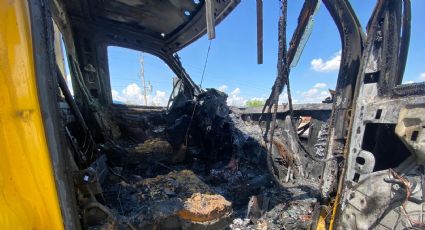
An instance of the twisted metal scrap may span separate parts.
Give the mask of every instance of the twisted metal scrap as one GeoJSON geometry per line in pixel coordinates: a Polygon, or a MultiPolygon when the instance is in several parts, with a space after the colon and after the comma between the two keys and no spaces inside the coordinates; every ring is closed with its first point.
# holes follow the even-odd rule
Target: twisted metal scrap
{"type": "MultiPolygon", "coordinates": [[[[279,19],[278,34],[278,60],[277,65],[278,73],[270,95],[263,107],[259,122],[260,124],[266,111],[270,115],[273,107],[272,119],[267,119],[266,125],[266,129],[263,135],[264,140],[269,143],[268,155],[267,162],[269,170],[273,176],[274,180],[279,184],[282,185],[274,170],[273,165],[272,153],[274,140],[273,140],[276,123],[277,112],[279,100],[279,96],[283,91],[286,85],[287,89],[289,109],[290,113],[292,129],[296,129],[292,122],[293,112],[291,93],[289,81],[290,66],[303,50],[305,42],[309,35],[306,31],[312,23],[312,19],[319,5],[319,0],[306,0],[300,13],[298,20],[298,24],[291,40],[289,49],[287,49],[286,42],[287,5],[287,0],[281,0],[282,5],[281,7],[282,13],[279,19]],[[268,133],[270,129],[270,138],[268,138],[268,133]]],[[[298,141],[298,135],[296,138],[298,141]]]]}
{"type": "MultiPolygon", "coordinates": [[[[289,82],[289,76],[290,70],[289,66],[296,62],[296,58],[304,48],[305,42],[309,35],[306,31],[312,23],[312,19],[318,8],[319,4],[319,0],[306,0],[300,13],[297,26],[290,43],[288,50],[286,46],[286,42],[287,0],[282,0],[282,14],[279,20],[278,37],[279,35],[278,57],[278,61],[277,65],[278,73],[270,95],[265,104],[262,110],[260,121],[261,122],[266,110],[269,115],[273,107],[274,111],[272,121],[275,124],[276,115],[279,101],[279,96],[283,91],[285,84],[287,87],[288,101],[291,117],[293,112],[291,94],[289,82]]],[[[268,118],[266,126],[266,130],[264,134],[264,139],[267,140],[268,132],[270,128],[270,121],[268,118]]]]}

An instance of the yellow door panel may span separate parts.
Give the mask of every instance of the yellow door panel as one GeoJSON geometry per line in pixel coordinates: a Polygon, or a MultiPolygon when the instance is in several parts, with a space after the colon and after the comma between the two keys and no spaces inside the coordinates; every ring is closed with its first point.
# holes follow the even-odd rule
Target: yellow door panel
{"type": "Polygon", "coordinates": [[[21,0],[0,0],[0,131],[0,229],[63,229],[63,223],[56,190],[52,166],[49,155],[37,93],[31,38],[31,32],[28,5],[27,1],[21,0]]]}

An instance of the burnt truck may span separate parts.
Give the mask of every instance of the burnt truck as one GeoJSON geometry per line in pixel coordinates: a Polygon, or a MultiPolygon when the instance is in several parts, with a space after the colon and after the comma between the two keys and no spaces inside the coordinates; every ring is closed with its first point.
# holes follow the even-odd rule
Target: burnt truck
{"type": "MultiPolygon", "coordinates": [[[[0,201],[0,227],[6,229],[262,229],[424,229],[425,170],[425,83],[402,84],[409,46],[411,23],[411,0],[378,0],[366,28],[362,28],[349,0],[322,0],[339,30],[342,47],[341,62],[336,87],[322,104],[293,104],[290,91],[290,70],[301,54],[311,31],[311,24],[321,0],[305,0],[298,19],[298,24],[288,44],[286,36],[287,0],[280,1],[281,15],[279,19],[277,76],[269,97],[262,108],[240,108],[227,106],[227,94],[215,89],[205,89],[196,84],[185,70],[177,52],[206,34],[212,40],[215,36],[215,27],[239,4],[239,0],[136,0],[32,0],[28,1],[0,0],[0,10],[6,19],[0,23],[0,106],[0,147],[4,160],[0,161],[0,181],[3,191],[0,201]],[[173,92],[166,107],[126,105],[113,103],[107,51],[108,46],[124,47],[151,54],[161,59],[174,73],[173,92]],[[288,102],[279,102],[279,97],[286,87],[288,102]],[[67,84],[66,65],[70,70],[72,89],[67,84]]],[[[258,63],[263,62],[262,0],[257,0],[258,63]]]]}

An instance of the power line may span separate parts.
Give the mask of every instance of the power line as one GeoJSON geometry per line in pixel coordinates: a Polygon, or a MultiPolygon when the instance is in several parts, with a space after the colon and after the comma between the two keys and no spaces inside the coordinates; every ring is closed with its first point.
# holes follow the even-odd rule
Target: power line
{"type": "Polygon", "coordinates": [[[210,49],[211,45],[211,41],[213,40],[209,40],[209,44],[206,57],[204,64],[203,70],[200,83],[200,87],[202,90],[202,85],[203,81],[206,68],[208,60],[210,49]]]}

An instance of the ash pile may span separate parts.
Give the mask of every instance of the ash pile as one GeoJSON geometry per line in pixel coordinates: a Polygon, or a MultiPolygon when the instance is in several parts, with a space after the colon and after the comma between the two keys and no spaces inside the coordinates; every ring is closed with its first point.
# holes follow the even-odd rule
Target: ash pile
{"type": "MultiPolygon", "coordinates": [[[[182,97],[174,102],[168,113],[161,112],[141,115],[131,119],[120,113],[123,122],[118,122],[124,137],[116,142],[122,147],[104,145],[103,150],[107,157],[106,170],[102,170],[98,163],[92,167],[103,175],[98,178],[101,186],[99,193],[94,195],[105,204],[108,210],[95,211],[96,207],[85,209],[86,213],[84,223],[90,229],[295,229],[306,229],[312,218],[312,212],[318,196],[318,180],[306,172],[312,163],[305,155],[294,160],[286,141],[277,141],[272,155],[273,165],[272,170],[267,164],[268,157],[261,127],[257,122],[245,118],[235,109],[230,109],[226,104],[227,94],[214,89],[208,89],[192,101],[182,97]]],[[[285,120],[281,120],[276,133],[276,141],[285,137],[285,120]]]]}

